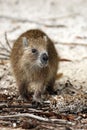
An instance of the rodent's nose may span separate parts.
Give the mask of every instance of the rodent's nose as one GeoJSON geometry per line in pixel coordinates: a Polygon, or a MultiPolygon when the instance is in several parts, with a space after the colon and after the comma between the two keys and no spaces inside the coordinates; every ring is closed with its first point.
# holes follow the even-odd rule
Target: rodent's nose
{"type": "Polygon", "coordinates": [[[42,59],[45,61],[49,60],[48,59],[48,55],[45,53],[42,54],[42,59]]]}
{"type": "Polygon", "coordinates": [[[47,53],[43,53],[41,57],[41,61],[42,63],[46,63],[48,61],[48,57],[47,53]]]}

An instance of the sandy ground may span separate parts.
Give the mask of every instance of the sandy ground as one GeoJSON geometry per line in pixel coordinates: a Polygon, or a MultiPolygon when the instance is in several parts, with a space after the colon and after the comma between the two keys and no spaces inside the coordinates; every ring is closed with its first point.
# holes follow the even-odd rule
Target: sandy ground
{"type": "MultiPolygon", "coordinates": [[[[42,29],[44,31],[48,34],[50,38],[54,40],[56,43],[55,45],[58,52],[61,58],[64,58],[72,60],[72,62],[61,62],[60,64],[59,73],[63,73],[63,77],[58,81],[61,82],[66,82],[66,80],[70,80],[76,87],[81,87],[81,85],[86,92],[87,90],[87,18],[86,14],[87,10],[87,1],[85,0],[60,0],[32,0],[24,0],[26,1],[20,0],[0,0],[0,41],[5,45],[4,33],[7,32],[10,43],[14,43],[13,42],[20,34],[29,29],[36,28],[42,29]]],[[[3,72],[1,67],[0,76],[3,72]]],[[[8,87],[7,83],[6,84],[8,87]]]]}

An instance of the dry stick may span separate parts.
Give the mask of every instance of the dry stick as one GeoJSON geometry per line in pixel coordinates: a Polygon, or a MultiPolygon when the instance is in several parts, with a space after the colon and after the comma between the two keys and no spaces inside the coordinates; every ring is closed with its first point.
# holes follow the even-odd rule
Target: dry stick
{"type": "Polygon", "coordinates": [[[30,105],[19,105],[21,104],[15,105],[10,105],[6,103],[2,103],[1,101],[0,106],[0,108],[31,108],[30,110],[33,111],[35,110],[35,112],[43,112],[32,108],[32,106],[33,105],[28,104],[30,105]]]}
{"type": "Polygon", "coordinates": [[[9,42],[7,37],[7,33],[5,31],[5,39],[8,46],[10,50],[12,49],[9,42]]]}
{"type": "Polygon", "coordinates": [[[40,121],[48,122],[53,123],[65,124],[72,125],[76,125],[74,124],[76,123],[65,120],[61,119],[51,119],[45,118],[31,114],[27,113],[22,113],[20,114],[14,115],[0,116],[1,121],[2,120],[6,118],[12,118],[16,117],[14,118],[19,117],[26,117],[36,119],[40,121]]]}
{"type": "Polygon", "coordinates": [[[26,117],[36,119],[40,121],[42,121],[52,123],[66,124],[69,125],[76,125],[74,124],[76,123],[65,120],[61,119],[51,119],[45,118],[35,115],[27,113],[22,113],[20,114],[14,115],[0,116],[1,121],[2,120],[7,118],[11,118],[22,117],[26,117]]]}
{"type": "MultiPolygon", "coordinates": [[[[8,60],[10,56],[10,55],[2,53],[0,53],[0,60],[8,60]]],[[[1,48],[0,47],[0,49],[1,49],[1,48]]]]}
{"type": "Polygon", "coordinates": [[[72,62],[72,60],[64,58],[60,58],[59,61],[64,62],[72,62]]]}
{"type": "Polygon", "coordinates": [[[44,24],[44,26],[52,28],[56,27],[54,28],[66,28],[68,26],[60,24],[56,25],[54,25],[44,24]]]}
{"type": "MultiPolygon", "coordinates": [[[[0,50],[5,50],[6,52],[5,47],[1,47],[0,45],[0,50]]],[[[1,44],[1,43],[0,42],[0,44],[1,44]]]]}
{"type": "Polygon", "coordinates": [[[0,103],[0,107],[4,107],[9,105],[6,103],[0,103]]]}
{"type": "Polygon", "coordinates": [[[63,45],[74,46],[82,46],[87,47],[87,44],[85,43],[76,43],[70,42],[72,43],[60,42],[56,42],[54,43],[63,45]]]}
{"type": "Polygon", "coordinates": [[[39,113],[40,112],[44,112],[42,110],[38,110],[33,108],[29,108],[29,111],[39,113]]]}
{"type": "Polygon", "coordinates": [[[62,19],[75,16],[80,14],[78,13],[72,13],[74,14],[70,14],[61,16],[57,16],[44,18],[39,18],[42,20],[49,20],[49,21],[53,20],[62,19]]]}
{"type": "MultiPolygon", "coordinates": [[[[59,126],[62,126],[61,124],[56,124],[55,123],[53,124],[53,123],[50,123],[50,124],[48,122],[41,122],[41,125],[45,125],[46,126],[46,125],[53,126],[53,127],[59,127],[59,126]]],[[[66,124],[65,124],[66,127],[66,124]]],[[[64,126],[64,125],[63,126],[64,126]]]]}
{"type": "Polygon", "coordinates": [[[6,103],[0,103],[0,108],[32,108],[32,105],[18,105],[20,104],[16,105],[10,105],[6,103]]]}
{"type": "Polygon", "coordinates": [[[4,57],[0,57],[0,60],[8,60],[9,58],[4,57]]]}
{"type": "Polygon", "coordinates": [[[7,31],[9,32],[10,33],[11,33],[15,31],[21,27],[19,26],[17,26],[7,31]]]}
{"type": "Polygon", "coordinates": [[[0,55],[8,57],[10,57],[10,55],[2,53],[0,53],[0,55]]]}
{"type": "Polygon", "coordinates": [[[51,124],[51,126],[44,124],[46,125],[40,124],[40,128],[43,128],[41,129],[45,128],[47,130],[54,130],[54,128],[51,124]]]}
{"type": "Polygon", "coordinates": [[[20,19],[16,17],[12,17],[4,15],[5,16],[1,15],[0,14],[0,18],[3,18],[16,21],[19,22],[27,22],[34,23],[38,23],[38,22],[27,19],[20,19]]]}
{"type": "Polygon", "coordinates": [[[51,25],[43,23],[42,22],[34,21],[27,19],[20,19],[16,17],[13,17],[0,15],[0,18],[3,18],[16,21],[19,22],[28,22],[37,24],[42,25],[48,27],[66,27],[66,25],[58,25],[60,24],[56,25],[50,24],[51,25]]]}
{"type": "Polygon", "coordinates": [[[2,53],[0,53],[0,60],[4,59],[2,60],[6,59],[9,59],[10,57],[10,55],[2,53]]]}
{"type": "Polygon", "coordinates": [[[12,122],[9,121],[0,121],[0,124],[4,125],[2,124],[6,125],[10,125],[8,124],[12,122]]]}
{"type": "Polygon", "coordinates": [[[1,43],[3,42],[0,42],[1,45],[4,49],[5,50],[9,53],[11,52],[1,43]]]}

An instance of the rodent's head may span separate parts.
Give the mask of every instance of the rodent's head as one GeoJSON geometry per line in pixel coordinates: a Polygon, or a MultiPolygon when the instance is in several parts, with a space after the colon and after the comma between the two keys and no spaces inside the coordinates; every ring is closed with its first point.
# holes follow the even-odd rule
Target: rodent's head
{"type": "Polygon", "coordinates": [[[28,64],[26,65],[30,64],[32,68],[33,67],[39,67],[40,68],[47,67],[49,62],[49,57],[47,49],[47,40],[48,40],[46,36],[42,37],[44,38],[40,37],[36,39],[32,38],[30,39],[29,37],[29,39],[25,37],[22,38],[22,43],[24,52],[23,54],[23,58],[25,61],[24,60],[25,64],[28,64]]]}

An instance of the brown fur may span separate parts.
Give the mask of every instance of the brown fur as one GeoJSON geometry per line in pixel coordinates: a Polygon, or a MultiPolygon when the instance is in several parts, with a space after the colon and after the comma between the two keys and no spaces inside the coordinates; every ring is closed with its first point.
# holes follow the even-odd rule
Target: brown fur
{"type": "Polygon", "coordinates": [[[19,87],[19,91],[21,95],[25,98],[29,100],[29,96],[32,92],[34,93],[33,100],[37,102],[41,102],[41,96],[48,85],[50,91],[53,91],[53,87],[54,85],[57,72],[58,66],[59,61],[58,60],[59,58],[53,43],[46,34],[42,31],[35,29],[37,30],[31,30],[24,33],[18,38],[14,44],[11,54],[11,63],[16,80],[19,87]],[[25,51],[22,44],[22,38],[25,37],[29,40],[29,46],[32,48],[36,48],[40,52],[44,50],[46,50],[48,53],[49,59],[49,63],[47,67],[39,68],[41,67],[35,67],[34,63],[35,64],[37,64],[36,61],[36,56],[33,55],[28,49],[28,47],[25,51]],[[45,41],[44,36],[48,37],[47,38],[47,42],[45,41]]]}

